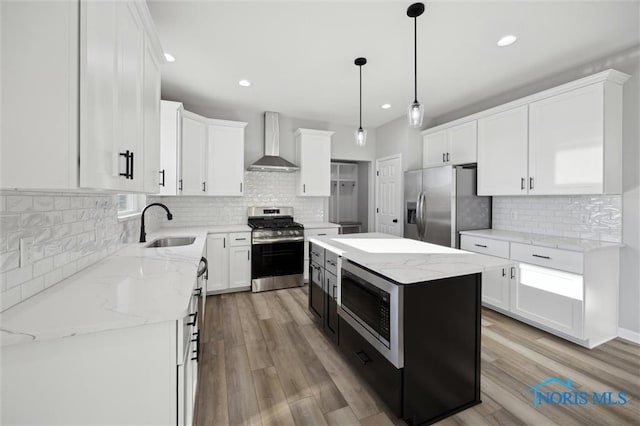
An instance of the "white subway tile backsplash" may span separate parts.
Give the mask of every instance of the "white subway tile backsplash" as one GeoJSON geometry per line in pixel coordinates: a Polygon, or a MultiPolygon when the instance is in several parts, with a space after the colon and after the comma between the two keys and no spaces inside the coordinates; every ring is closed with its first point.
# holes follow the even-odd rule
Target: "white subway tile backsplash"
{"type": "MultiPolygon", "coordinates": [[[[115,195],[2,191],[0,195],[0,309],[4,310],[111,254],[124,244],[134,241],[137,236],[134,230],[139,230],[140,220],[136,219],[119,222],[117,216],[117,201],[115,195]],[[19,268],[19,240],[25,237],[35,237],[32,252],[32,265],[19,268]]],[[[147,228],[151,232],[157,225],[153,217],[149,217],[147,228]]]]}
{"type": "Polygon", "coordinates": [[[243,197],[154,197],[148,201],[158,201],[166,204],[172,212],[174,218],[170,223],[160,216],[158,220],[162,226],[185,226],[247,224],[247,208],[251,206],[290,206],[294,208],[294,217],[299,222],[320,222],[324,220],[324,209],[325,197],[296,197],[296,175],[292,173],[254,172],[245,172],[245,190],[243,197]]]}
{"type": "Polygon", "coordinates": [[[529,197],[493,197],[493,228],[502,230],[526,232],[557,236],[614,242],[620,242],[622,238],[622,207],[621,196],[531,196],[529,197]]]}

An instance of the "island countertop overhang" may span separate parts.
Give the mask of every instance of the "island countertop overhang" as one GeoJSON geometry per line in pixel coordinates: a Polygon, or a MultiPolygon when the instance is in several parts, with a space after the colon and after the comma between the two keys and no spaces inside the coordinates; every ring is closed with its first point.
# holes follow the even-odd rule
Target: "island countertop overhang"
{"type": "Polygon", "coordinates": [[[496,257],[479,254],[423,242],[380,233],[365,233],[361,234],[345,234],[337,236],[311,237],[309,241],[337,254],[343,258],[358,264],[401,285],[411,284],[464,275],[480,273],[485,271],[511,267],[513,263],[508,260],[496,257]]]}

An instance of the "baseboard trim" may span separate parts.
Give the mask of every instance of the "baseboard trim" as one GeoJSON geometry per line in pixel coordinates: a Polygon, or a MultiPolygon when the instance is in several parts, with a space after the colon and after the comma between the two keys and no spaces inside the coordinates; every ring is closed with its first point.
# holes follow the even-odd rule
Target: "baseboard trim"
{"type": "Polygon", "coordinates": [[[618,337],[621,337],[620,338],[631,342],[640,345],[640,333],[630,330],[622,328],[618,328],[618,337]]]}

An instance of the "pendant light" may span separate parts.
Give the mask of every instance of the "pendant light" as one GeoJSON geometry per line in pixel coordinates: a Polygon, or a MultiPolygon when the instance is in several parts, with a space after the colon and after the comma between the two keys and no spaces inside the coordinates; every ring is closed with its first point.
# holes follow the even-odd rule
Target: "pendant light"
{"type": "Polygon", "coordinates": [[[425,9],[424,3],[414,3],[407,8],[407,16],[414,19],[414,101],[408,106],[408,119],[410,127],[415,128],[421,127],[423,119],[424,109],[423,105],[418,102],[417,97],[417,17],[421,16],[425,9]]]}
{"type": "Polygon", "coordinates": [[[359,105],[359,118],[360,116],[359,127],[355,134],[355,138],[357,146],[362,146],[366,145],[367,131],[363,129],[362,124],[362,66],[366,64],[367,62],[366,58],[360,57],[354,60],[355,65],[359,67],[360,92],[359,105]]]}

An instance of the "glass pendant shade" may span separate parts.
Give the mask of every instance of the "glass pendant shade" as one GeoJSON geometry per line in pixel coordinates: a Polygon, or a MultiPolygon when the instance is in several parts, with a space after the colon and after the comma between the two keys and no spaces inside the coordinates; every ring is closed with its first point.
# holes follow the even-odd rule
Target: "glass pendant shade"
{"type": "Polygon", "coordinates": [[[355,132],[355,137],[357,147],[358,146],[365,146],[366,144],[367,131],[361,127],[355,132]]]}
{"type": "Polygon", "coordinates": [[[419,128],[422,126],[424,111],[424,106],[417,101],[410,104],[408,108],[408,116],[409,126],[413,128],[419,128]]]}

